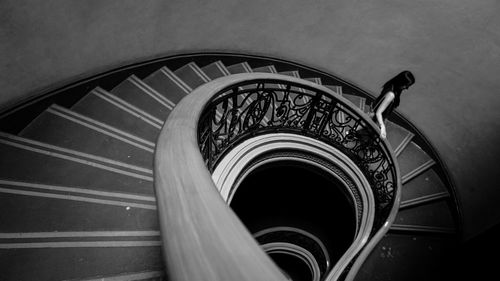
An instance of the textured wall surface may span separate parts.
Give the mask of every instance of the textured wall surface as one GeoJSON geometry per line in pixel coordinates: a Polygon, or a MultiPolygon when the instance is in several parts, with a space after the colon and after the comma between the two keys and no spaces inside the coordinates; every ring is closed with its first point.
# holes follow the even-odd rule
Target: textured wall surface
{"type": "Polygon", "coordinates": [[[500,221],[500,195],[498,174],[500,170],[500,78],[500,4],[494,0],[475,1],[471,0],[405,1],[397,0],[363,1],[342,0],[338,1],[317,0],[313,1],[289,0],[285,1],[201,0],[141,1],[54,1],[5,0],[0,2],[0,107],[4,107],[47,89],[55,88],[77,79],[125,64],[159,56],[196,51],[233,51],[274,56],[306,64],[335,74],[373,93],[377,93],[384,81],[403,69],[413,70],[417,82],[404,97],[400,111],[428,136],[452,171],[459,190],[459,196],[463,208],[466,238],[472,236],[500,221]]]}

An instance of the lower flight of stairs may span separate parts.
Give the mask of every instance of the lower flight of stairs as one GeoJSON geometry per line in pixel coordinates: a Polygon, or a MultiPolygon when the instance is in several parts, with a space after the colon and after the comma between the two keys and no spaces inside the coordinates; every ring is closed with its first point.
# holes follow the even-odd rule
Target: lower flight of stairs
{"type": "MultiPolygon", "coordinates": [[[[0,280],[168,280],[164,270],[153,182],[153,158],[156,139],[170,112],[180,100],[198,86],[218,77],[237,73],[256,72],[280,73],[322,84],[321,78],[310,76],[301,77],[299,70],[278,71],[273,64],[253,67],[246,61],[229,65],[220,60],[204,65],[191,62],[175,69],[164,66],[146,77],[130,76],[113,88],[96,87],[77,102],[67,107],[54,104],[47,108],[18,134],[0,133],[0,269],[0,280]]],[[[400,280],[415,273],[415,263],[423,259],[430,261],[441,248],[458,234],[450,192],[433,169],[436,164],[413,140],[413,133],[390,121],[388,126],[388,140],[395,150],[403,177],[403,191],[401,209],[392,228],[368,259],[356,280],[400,280]]],[[[344,94],[343,96],[364,111],[369,111],[366,99],[357,95],[344,94]]],[[[335,85],[324,85],[342,96],[342,87],[335,85]]]]}

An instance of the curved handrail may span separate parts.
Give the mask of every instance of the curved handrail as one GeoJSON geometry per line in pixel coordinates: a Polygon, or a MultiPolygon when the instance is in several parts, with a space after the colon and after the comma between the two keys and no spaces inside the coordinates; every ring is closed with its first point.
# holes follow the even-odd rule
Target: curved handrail
{"type": "Polygon", "coordinates": [[[170,115],[161,132],[157,143],[155,157],[155,186],[166,267],[169,277],[173,280],[209,280],[213,281],[230,280],[285,280],[283,275],[270,259],[259,247],[253,238],[219,195],[199,150],[197,138],[197,124],[202,110],[213,94],[217,93],[223,83],[215,81],[199,88],[180,102],[170,115]]]}
{"type": "MultiPolygon", "coordinates": [[[[320,112],[327,113],[333,109],[351,116],[350,122],[342,133],[347,143],[367,137],[372,144],[356,145],[352,147],[344,146],[344,151],[354,156],[356,151],[368,159],[378,147],[378,154],[383,153],[388,161],[382,169],[391,171],[392,177],[390,203],[391,208],[381,208],[384,219],[374,238],[382,237],[395,217],[399,203],[401,181],[397,163],[387,141],[378,138],[376,125],[346,100],[324,87],[310,82],[282,75],[256,73],[233,75],[217,79],[198,88],[180,102],[170,115],[158,139],[155,158],[155,185],[162,237],[168,272],[173,280],[285,280],[279,270],[264,253],[234,214],[220,197],[205,163],[212,169],[215,162],[210,162],[212,143],[203,142],[212,128],[214,119],[219,124],[235,119],[220,118],[228,115],[216,110],[219,102],[227,108],[232,103],[236,105],[246,103],[245,98],[238,100],[237,90],[242,89],[252,84],[261,85],[263,81],[271,84],[290,85],[285,88],[294,93],[296,99],[300,93],[312,101],[306,101],[310,110],[314,104],[316,114],[320,112]],[[296,86],[305,90],[301,93],[291,89],[296,86]],[[360,133],[361,129],[368,130],[364,133],[360,133]],[[204,124],[209,127],[200,126],[200,122],[204,124]]],[[[325,140],[322,136],[327,121],[316,122],[318,115],[301,115],[304,119],[295,124],[317,125],[318,139],[325,140]]],[[[370,165],[366,165],[362,168],[366,176],[372,177],[373,183],[383,183],[387,189],[386,180],[377,173],[370,172],[370,165]]],[[[257,119],[251,116],[245,119],[248,124],[256,124],[257,120],[266,120],[261,113],[257,119]]],[[[296,132],[311,136],[311,131],[295,127],[296,132]]],[[[365,252],[371,252],[370,247],[365,247],[356,262],[361,262],[365,252]]],[[[249,137],[263,132],[248,132],[245,136],[249,137]]],[[[225,151],[231,147],[232,143],[221,141],[229,145],[225,151]]],[[[360,157],[354,160],[361,166],[360,157]]],[[[236,116],[236,108],[231,113],[236,116]]],[[[332,118],[330,114],[324,118],[332,118]]]]}

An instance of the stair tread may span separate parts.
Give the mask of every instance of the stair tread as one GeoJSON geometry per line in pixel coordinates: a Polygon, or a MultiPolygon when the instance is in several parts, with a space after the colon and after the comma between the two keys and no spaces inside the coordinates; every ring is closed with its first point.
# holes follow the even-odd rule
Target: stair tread
{"type": "Polygon", "coordinates": [[[299,72],[295,70],[291,71],[283,71],[278,73],[284,75],[285,75],[297,78],[301,78],[299,72]]]}
{"type": "Polygon", "coordinates": [[[225,76],[230,75],[229,71],[227,69],[224,64],[220,61],[216,61],[212,63],[202,67],[203,72],[211,79],[213,80],[217,78],[225,76]]]}
{"type": "Polygon", "coordinates": [[[307,78],[301,78],[303,79],[317,84],[322,85],[322,83],[321,78],[317,77],[311,77],[307,78]]]}
{"type": "Polygon", "coordinates": [[[193,90],[187,85],[176,75],[172,71],[165,67],[163,67],[142,80],[149,85],[158,92],[168,99],[174,103],[178,103],[181,99],[193,90]]]}
{"type": "Polygon", "coordinates": [[[227,70],[232,74],[245,73],[251,73],[252,71],[251,67],[249,66],[247,62],[241,62],[243,63],[239,63],[228,66],[226,66],[227,70]]]}
{"type": "Polygon", "coordinates": [[[341,86],[331,85],[323,85],[326,87],[330,89],[336,93],[340,95],[342,95],[342,88],[341,86]]]}
{"type": "Polygon", "coordinates": [[[256,67],[258,68],[253,68],[253,72],[271,73],[277,73],[276,69],[274,65],[266,65],[268,66],[256,67]]]}
{"type": "Polygon", "coordinates": [[[210,81],[211,79],[204,73],[202,69],[201,69],[193,62],[190,63],[185,65],[174,71],[174,73],[188,85],[193,89],[194,89],[201,85],[210,81]]]}
{"type": "Polygon", "coordinates": [[[36,281],[79,279],[93,276],[116,275],[125,272],[154,271],[163,270],[163,265],[160,247],[137,246],[139,247],[96,247],[62,248],[20,249],[12,250],[0,249],[0,256],[6,257],[0,261],[2,269],[2,276],[9,276],[9,280],[15,280],[24,281],[33,280],[33,276],[36,275],[36,281]]]}
{"type": "Polygon", "coordinates": [[[59,107],[53,106],[44,112],[19,134],[20,136],[50,144],[112,159],[152,169],[154,147],[154,143],[145,141],[140,142],[115,129],[117,131],[112,131],[105,127],[100,126],[99,123],[93,123],[83,119],[77,114],[59,107]]]}
{"type": "Polygon", "coordinates": [[[161,125],[141,114],[134,111],[130,111],[126,108],[111,102],[102,98],[101,93],[94,90],[87,95],[74,105],[71,109],[76,112],[124,131],[130,134],[134,135],[152,142],[155,142],[161,128],[161,125]]]}
{"type": "Polygon", "coordinates": [[[389,142],[393,150],[400,153],[403,149],[409,142],[413,136],[413,134],[409,131],[398,125],[390,121],[386,121],[387,139],[389,142]]]}
{"type": "Polygon", "coordinates": [[[113,94],[127,102],[137,107],[162,120],[166,120],[173,107],[168,104],[162,103],[156,98],[155,100],[154,95],[148,94],[147,90],[148,85],[143,85],[146,83],[134,76],[128,78],[122,82],[110,91],[113,94]]]}
{"type": "Polygon", "coordinates": [[[402,209],[398,213],[394,222],[394,224],[403,225],[410,225],[425,226],[445,228],[454,229],[455,227],[453,217],[451,213],[449,205],[446,200],[440,200],[423,205],[413,208],[402,209]]]}
{"type": "Polygon", "coordinates": [[[0,184],[0,211],[9,216],[3,216],[0,228],[0,233],[21,233],[65,231],[119,231],[142,230],[159,230],[156,208],[149,203],[143,205],[148,205],[150,209],[131,207],[107,204],[103,199],[100,204],[96,196],[81,196],[84,200],[88,198],[88,202],[78,200],[80,196],[41,190],[22,188],[10,185],[0,184]],[[51,198],[52,195],[58,195],[58,198],[51,198]]]}
{"type": "Polygon", "coordinates": [[[358,96],[347,94],[343,94],[343,97],[350,101],[356,106],[362,110],[363,110],[365,101],[365,98],[360,97],[358,96]]]}
{"type": "Polygon", "coordinates": [[[403,178],[407,177],[410,173],[412,173],[427,163],[432,162],[432,158],[413,142],[410,142],[405,148],[398,156],[398,163],[400,167],[400,171],[403,178]]]}
{"type": "Polygon", "coordinates": [[[4,155],[0,159],[0,178],[18,181],[24,181],[54,185],[81,187],[116,192],[150,195],[154,193],[152,180],[152,171],[134,166],[93,156],[81,153],[35,143],[18,137],[9,138],[2,135],[0,139],[0,155],[4,155]]]}
{"type": "Polygon", "coordinates": [[[440,179],[436,172],[431,169],[429,169],[416,178],[403,185],[402,190],[402,195],[401,200],[402,202],[416,198],[433,194],[448,192],[444,184],[440,179]]]}

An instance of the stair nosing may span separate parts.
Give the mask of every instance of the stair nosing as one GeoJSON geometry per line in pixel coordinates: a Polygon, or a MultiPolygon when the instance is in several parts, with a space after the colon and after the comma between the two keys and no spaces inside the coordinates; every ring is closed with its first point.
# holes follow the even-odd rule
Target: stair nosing
{"type": "Polygon", "coordinates": [[[204,73],[202,69],[198,67],[198,65],[194,62],[190,62],[190,63],[186,65],[193,70],[199,77],[200,78],[205,82],[203,83],[207,83],[211,81],[211,79],[204,73]]]}
{"type": "Polygon", "coordinates": [[[434,160],[430,159],[429,160],[425,162],[416,168],[406,174],[402,176],[402,184],[404,184],[410,181],[430,168],[435,164],[434,160]]]}
{"type": "Polygon", "coordinates": [[[110,198],[124,200],[130,200],[154,203],[156,202],[156,198],[154,196],[150,196],[139,194],[118,192],[112,191],[106,191],[101,189],[91,188],[87,188],[73,187],[58,185],[29,182],[13,180],[0,179],[0,185],[12,187],[23,188],[29,188],[33,190],[45,190],[50,191],[63,192],[66,194],[82,194],[86,195],[99,196],[99,198],[110,198]]]}
{"type": "Polygon", "coordinates": [[[443,227],[426,226],[418,225],[410,225],[396,224],[392,224],[390,228],[391,231],[400,231],[409,232],[416,233],[414,232],[425,233],[432,233],[451,234],[456,234],[456,232],[453,228],[443,227]]]}
{"type": "Polygon", "coordinates": [[[160,94],[160,93],[150,86],[145,82],[134,75],[131,76],[126,79],[131,82],[131,83],[151,97],[164,106],[168,109],[172,111],[175,106],[175,103],[174,103],[167,98],[160,94]]]}
{"type": "Polygon", "coordinates": [[[67,281],[133,281],[148,280],[152,278],[162,277],[165,276],[165,273],[161,271],[145,271],[143,272],[135,272],[117,275],[101,276],[94,278],[93,277],[84,279],[72,280],[64,280],[67,281]]]}
{"type": "Polygon", "coordinates": [[[9,194],[22,195],[22,196],[46,198],[52,199],[72,201],[112,206],[133,208],[151,210],[157,210],[156,205],[116,200],[96,198],[88,196],[78,195],[72,195],[50,192],[46,192],[27,190],[23,190],[8,188],[0,187],[0,193],[9,194]]]}
{"type": "Polygon", "coordinates": [[[54,114],[88,128],[119,140],[152,153],[154,152],[155,143],[146,140],[128,133],[109,125],[77,113],[63,107],[57,105],[53,105],[46,110],[46,111],[52,114],[54,114]],[[134,141],[142,143],[140,144],[134,141]]]}
{"type": "Polygon", "coordinates": [[[401,210],[410,208],[437,201],[445,198],[449,198],[449,196],[450,196],[448,192],[440,192],[436,193],[430,194],[407,200],[401,202],[399,210],[400,209],[401,210]]]}
{"type": "MultiPolygon", "coordinates": [[[[269,68],[270,72],[270,73],[277,74],[277,71],[274,65],[273,64],[269,64],[271,65],[262,66],[265,67],[269,68]]],[[[256,68],[254,68],[253,70],[252,68],[252,73],[253,71],[254,73],[256,68]]]]}
{"type": "Polygon", "coordinates": [[[414,134],[408,131],[407,135],[405,137],[394,150],[395,156],[398,157],[404,150],[411,141],[414,136],[414,134]]]}
{"type": "Polygon", "coordinates": [[[135,240],[131,241],[123,240],[118,240],[114,241],[76,241],[72,242],[68,241],[58,242],[37,242],[15,243],[0,243],[0,249],[29,249],[52,248],[104,248],[127,247],[158,247],[162,245],[161,240],[153,240],[155,241],[147,240],[135,240]]]}
{"type": "Polygon", "coordinates": [[[0,239],[29,239],[38,238],[42,239],[53,238],[73,238],[90,237],[94,238],[111,237],[156,237],[161,235],[159,230],[119,230],[113,231],[100,230],[98,231],[58,231],[36,232],[26,232],[4,233],[0,232],[0,239]]]}
{"type": "Polygon", "coordinates": [[[224,76],[228,76],[231,75],[231,74],[227,68],[221,60],[219,60],[215,62],[215,64],[219,70],[223,73],[224,76]]]}
{"type": "Polygon", "coordinates": [[[153,180],[153,171],[149,169],[145,168],[98,156],[52,145],[0,132],[0,143],[16,147],[22,149],[70,161],[75,162],[94,167],[146,180],[152,182],[153,180]],[[141,172],[148,175],[148,176],[136,173],[141,172]],[[129,169],[129,171],[121,170],[124,168],[129,169]],[[120,167],[122,169],[114,168],[116,167],[120,167]],[[108,166],[110,165],[115,166],[115,167],[108,166]]]}
{"type": "Polygon", "coordinates": [[[248,73],[252,73],[253,71],[251,67],[248,62],[247,63],[246,61],[242,63],[244,69],[246,69],[248,73]]]}
{"type": "Polygon", "coordinates": [[[160,70],[165,76],[173,82],[182,90],[187,94],[188,94],[193,91],[192,90],[190,86],[188,85],[173,72],[165,66],[163,66],[160,70]]]}
{"type": "Polygon", "coordinates": [[[143,111],[110,93],[106,91],[101,88],[96,88],[91,93],[100,98],[132,115],[133,116],[142,120],[152,126],[160,130],[164,122],[157,118],[143,111]]]}

